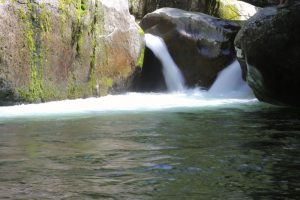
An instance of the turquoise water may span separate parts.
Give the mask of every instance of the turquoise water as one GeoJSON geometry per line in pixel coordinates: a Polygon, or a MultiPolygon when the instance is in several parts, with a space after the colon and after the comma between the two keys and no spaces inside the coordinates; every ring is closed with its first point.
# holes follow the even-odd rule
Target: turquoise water
{"type": "Polygon", "coordinates": [[[0,119],[0,199],[144,199],[176,199],[181,200],[204,199],[300,199],[300,147],[300,110],[275,107],[251,101],[249,102],[232,103],[205,107],[171,107],[167,109],[154,109],[146,111],[140,109],[100,112],[78,112],[65,114],[31,115],[8,115],[10,108],[3,109],[0,119]]]}

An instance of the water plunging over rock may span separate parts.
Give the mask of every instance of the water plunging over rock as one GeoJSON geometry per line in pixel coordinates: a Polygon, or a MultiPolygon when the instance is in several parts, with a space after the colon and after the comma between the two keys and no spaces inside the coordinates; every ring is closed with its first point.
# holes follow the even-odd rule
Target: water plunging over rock
{"type": "Polygon", "coordinates": [[[157,10],[154,12],[146,15],[141,22],[141,27],[148,33],[156,35],[162,38],[166,44],[171,55],[183,74],[186,80],[186,85],[190,87],[198,86],[202,87],[209,88],[214,81],[219,71],[233,61],[235,54],[233,43],[234,38],[240,27],[237,23],[227,20],[223,20],[201,13],[188,12],[179,9],[169,8],[163,8],[157,10]]]}
{"type": "Polygon", "coordinates": [[[156,36],[149,34],[145,34],[145,37],[146,45],[154,54],[161,61],[163,68],[162,70],[166,84],[168,91],[182,91],[184,88],[184,79],[180,71],[170,55],[166,46],[163,40],[160,38],[156,36]]]}
{"type": "Polygon", "coordinates": [[[251,89],[249,87],[242,78],[242,73],[241,68],[239,63],[235,59],[235,61],[219,73],[219,74],[216,80],[209,90],[209,95],[213,96],[222,97],[246,97],[253,96],[251,89]]]}

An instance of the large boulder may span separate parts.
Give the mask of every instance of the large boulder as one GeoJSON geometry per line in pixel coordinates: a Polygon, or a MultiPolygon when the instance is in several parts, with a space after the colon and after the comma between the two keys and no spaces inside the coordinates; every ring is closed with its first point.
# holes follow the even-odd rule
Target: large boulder
{"type": "Polygon", "coordinates": [[[239,60],[243,67],[244,76],[257,97],[260,100],[275,104],[295,105],[300,106],[300,19],[300,3],[296,3],[284,8],[271,7],[263,9],[259,12],[245,24],[236,37],[235,43],[239,60]]]}
{"type": "Polygon", "coordinates": [[[21,0],[17,1],[11,0],[1,0],[0,5],[0,102],[14,102],[19,101],[36,102],[70,98],[76,98],[103,95],[107,94],[114,86],[126,87],[127,80],[133,73],[141,60],[143,49],[143,36],[142,32],[130,14],[127,0],[21,0]]]}
{"type": "MultiPolygon", "coordinates": [[[[235,55],[233,41],[235,36],[240,28],[238,24],[234,22],[213,17],[205,14],[185,11],[173,8],[163,8],[157,10],[154,12],[146,15],[141,22],[141,27],[147,32],[159,36],[164,39],[170,53],[174,60],[181,70],[186,80],[186,84],[191,87],[198,86],[209,88],[214,81],[218,73],[234,59],[235,55]]],[[[144,66],[143,71],[150,71],[145,69],[152,66],[144,66]]]]}

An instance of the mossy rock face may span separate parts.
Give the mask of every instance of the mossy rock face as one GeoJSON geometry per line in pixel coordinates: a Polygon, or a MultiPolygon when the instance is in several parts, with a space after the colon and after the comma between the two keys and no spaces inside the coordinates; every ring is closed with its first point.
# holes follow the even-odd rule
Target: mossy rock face
{"type": "MultiPolygon", "coordinates": [[[[19,1],[5,0],[0,2],[0,79],[10,86],[11,90],[10,101],[39,102],[70,98],[76,98],[106,95],[113,87],[126,82],[139,64],[144,47],[143,40],[138,27],[130,15],[127,1],[117,0],[108,1],[104,0],[93,1],[89,0],[26,0],[19,1]]],[[[0,99],[6,93],[0,88],[0,99]]]]}

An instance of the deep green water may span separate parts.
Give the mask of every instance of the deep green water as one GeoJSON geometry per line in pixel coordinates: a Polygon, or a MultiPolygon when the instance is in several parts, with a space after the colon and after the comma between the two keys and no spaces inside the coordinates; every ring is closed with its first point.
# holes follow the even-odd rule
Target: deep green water
{"type": "Polygon", "coordinates": [[[189,200],[198,199],[202,200],[217,199],[300,199],[300,110],[267,106],[258,104],[235,107],[206,109],[203,108],[148,112],[129,112],[105,114],[90,114],[73,117],[53,117],[9,119],[0,121],[0,199],[136,199],[189,200]]]}

